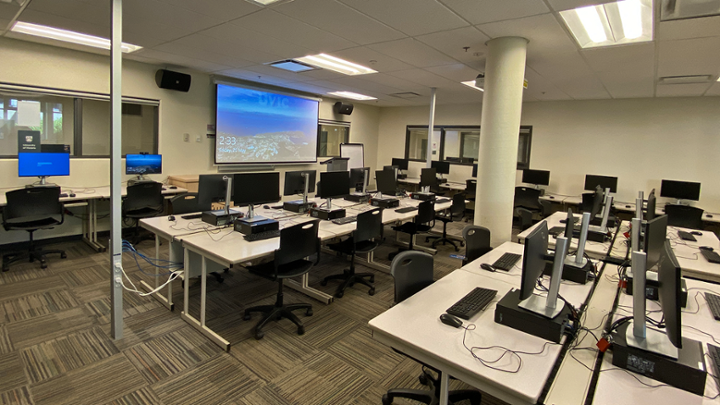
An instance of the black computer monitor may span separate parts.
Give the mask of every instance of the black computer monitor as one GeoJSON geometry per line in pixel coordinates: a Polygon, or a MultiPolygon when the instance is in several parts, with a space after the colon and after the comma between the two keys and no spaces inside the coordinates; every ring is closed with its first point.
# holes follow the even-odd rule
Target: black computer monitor
{"type": "Polygon", "coordinates": [[[290,196],[304,193],[305,189],[305,178],[302,174],[307,174],[309,178],[308,189],[308,193],[315,192],[316,176],[316,170],[306,170],[302,171],[291,171],[285,172],[284,190],[283,195],[286,196],[290,196]]]}
{"type": "Polygon", "coordinates": [[[665,241],[667,238],[667,231],[668,219],[667,215],[662,215],[646,223],[644,237],[644,250],[646,254],[646,269],[649,269],[656,265],[660,259],[665,241]]]}
{"type": "Polygon", "coordinates": [[[585,179],[584,190],[594,190],[598,185],[604,190],[610,187],[610,191],[614,193],[617,192],[617,184],[618,178],[616,177],[605,176],[595,175],[586,175],[585,179]]]}
{"type": "Polygon", "coordinates": [[[568,208],[565,227],[565,236],[570,242],[572,239],[574,228],[574,216],[571,208],[568,208]]]}
{"type": "Polygon", "coordinates": [[[224,202],[226,195],[226,187],[227,183],[224,179],[225,175],[221,174],[216,174],[212,175],[200,175],[198,185],[198,206],[200,211],[209,211],[213,202],[224,202]]]}
{"type": "Polygon", "coordinates": [[[523,169],[522,180],[523,183],[531,184],[549,186],[550,171],[540,170],[533,170],[528,169],[524,170],[523,169]]]}
{"type": "Polygon", "coordinates": [[[394,172],[399,167],[392,165],[385,165],[384,167],[383,165],[383,170],[388,171],[394,172]]]}
{"type": "Polygon", "coordinates": [[[478,164],[476,163],[474,164],[473,165],[472,176],[470,177],[477,178],[478,168],[478,164]]]}
{"type": "Polygon", "coordinates": [[[392,166],[396,166],[398,169],[403,170],[408,170],[408,160],[406,159],[396,158],[392,158],[392,166]]]}
{"type": "Polygon", "coordinates": [[[18,154],[18,177],[40,177],[42,178],[50,176],[69,176],[70,172],[70,158],[68,153],[26,153],[22,152],[18,154]]]}
{"type": "Polygon", "coordinates": [[[320,173],[320,186],[318,189],[318,197],[325,199],[334,198],[341,198],[348,195],[349,185],[349,174],[346,170],[345,172],[326,172],[320,173]]]}
{"type": "Polygon", "coordinates": [[[520,295],[520,300],[527,300],[532,294],[537,284],[537,280],[543,273],[546,264],[545,257],[547,253],[548,245],[548,231],[547,222],[543,220],[525,239],[524,246],[520,295]]]}
{"type": "Polygon", "coordinates": [[[380,171],[376,171],[376,183],[378,191],[383,194],[394,196],[397,190],[397,182],[393,172],[385,170],[380,171]]]}
{"type": "Polygon", "coordinates": [[[439,174],[449,174],[450,170],[450,164],[449,162],[439,161],[432,161],[431,164],[431,168],[432,168],[436,169],[436,173],[439,174]]]}
{"type": "Polygon", "coordinates": [[[659,287],[658,294],[664,318],[666,333],[671,343],[678,348],[682,348],[681,317],[681,268],[674,253],[669,240],[666,239],[663,245],[661,257],[659,259],[658,277],[659,287]]]}
{"type": "Polygon", "coordinates": [[[355,189],[363,187],[365,183],[366,173],[370,174],[369,173],[370,169],[369,167],[364,167],[360,168],[354,168],[350,170],[350,180],[349,184],[351,188],[355,189]]]}
{"type": "Polygon", "coordinates": [[[592,208],[590,214],[590,221],[594,220],[600,213],[603,205],[604,193],[602,188],[598,185],[595,189],[592,208]]]}
{"type": "Polygon", "coordinates": [[[645,217],[647,221],[653,220],[655,218],[656,214],[656,204],[655,189],[654,189],[648,194],[646,213],[645,217]]]}
{"type": "Polygon", "coordinates": [[[662,179],[660,196],[663,197],[673,198],[679,200],[688,200],[697,201],[699,200],[701,183],[693,182],[666,180],[662,179]]]}
{"type": "Polygon", "coordinates": [[[158,174],[162,173],[162,155],[138,154],[126,154],[126,175],[158,174]]]}
{"type": "Polygon", "coordinates": [[[424,168],[421,170],[421,174],[420,187],[426,187],[433,186],[439,184],[436,175],[436,170],[433,166],[432,168],[424,168]]]}
{"type": "Polygon", "coordinates": [[[235,174],[233,180],[233,200],[235,205],[242,206],[276,202],[280,200],[279,172],[267,172],[263,173],[249,173],[235,174]]]}

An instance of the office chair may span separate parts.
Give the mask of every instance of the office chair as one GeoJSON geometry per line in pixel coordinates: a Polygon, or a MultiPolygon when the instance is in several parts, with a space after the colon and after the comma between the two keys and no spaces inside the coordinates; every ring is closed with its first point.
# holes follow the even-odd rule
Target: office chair
{"type": "Polygon", "coordinates": [[[539,201],[540,194],[540,190],[532,188],[524,187],[516,187],[515,190],[514,203],[514,207],[517,208],[519,207],[528,209],[532,211],[540,211],[541,209],[539,201]]]}
{"type": "Polygon", "coordinates": [[[195,213],[199,212],[204,210],[198,205],[198,193],[191,193],[189,192],[187,193],[180,194],[174,197],[169,200],[169,214],[176,215],[180,214],[195,213]]]}
{"type": "MultiPolygon", "coordinates": [[[[458,251],[459,249],[455,242],[447,237],[447,224],[450,222],[454,222],[462,220],[465,210],[465,197],[463,193],[458,193],[453,196],[451,207],[447,213],[436,213],[434,218],[443,222],[443,232],[442,236],[430,236],[426,237],[426,242],[432,239],[436,239],[432,244],[434,249],[441,241],[443,245],[450,244],[458,251]]],[[[460,246],[464,246],[464,242],[460,241],[460,246]]]]}
{"type": "Polygon", "coordinates": [[[140,239],[139,219],[154,217],[160,215],[163,211],[164,198],[162,194],[162,183],[156,182],[141,182],[127,187],[127,195],[122,204],[122,214],[123,218],[129,218],[134,220],[135,224],[131,243],[136,244],[149,237],[140,239]]]}
{"type": "Polygon", "coordinates": [[[674,226],[695,229],[703,229],[702,217],[704,210],[696,207],[672,204],[667,204],[664,209],[668,217],[668,226],[674,226]]]}
{"type": "Polygon", "coordinates": [[[477,184],[477,180],[473,179],[466,179],[465,199],[472,202],[473,209],[466,209],[467,218],[466,216],[466,222],[474,219],[474,210],[476,198],[477,184]]]}
{"type": "Polygon", "coordinates": [[[525,230],[532,226],[533,223],[532,218],[532,213],[530,210],[523,208],[516,208],[515,211],[516,215],[519,219],[521,232],[525,230]]]}
{"type": "Polygon", "coordinates": [[[278,281],[278,290],[275,304],[252,307],[244,310],[244,320],[251,320],[251,312],[261,312],[264,316],[256,325],[254,335],[257,340],[264,338],[263,328],[267,323],[285,318],[293,322],[297,327],[297,332],[300,336],[305,333],[304,325],[292,311],[305,309],[307,317],[313,315],[312,304],[300,303],[287,305],[283,303],[283,279],[300,276],[308,272],[314,265],[318,264],[320,257],[320,241],[318,237],[319,221],[315,220],[283,228],[280,234],[280,247],[275,252],[273,261],[253,266],[246,266],[249,272],[272,281],[278,281]],[[318,256],[315,263],[306,259],[313,255],[318,256]]]}
{"type": "MultiPolygon", "coordinates": [[[[400,303],[434,282],[433,269],[433,257],[426,253],[414,251],[406,251],[397,255],[391,265],[391,274],[394,278],[395,290],[395,304],[400,303]]],[[[421,390],[397,388],[390,389],[382,398],[382,405],[391,405],[395,398],[404,398],[435,405],[439,403],[441,372],[413,358],[417,362],[423,365],[423,372],[419,378],[421,384],[429,386],[430,390],[421,390]],[[430,369],[436,373],[436,378],[426,369],[430,369]]],[[[449,392],[449,402],[454,403],[468,399],[471,405],[481,405],[481,392],[474,390],[459,390],[449,392]]],[[[411,358],[400,351],[393,349],[397,352],[411,358]]]]}
{"type": "Polygon", "coordinates": [[[463,266],[475,260],[493,249],[490,245],[491,237],[491,233],[489,229],[478,225],[468,225],[463,229],[462,234],[466,246],[465,253],[465,258],[462,262],[463,266]]]}
{"type": "Polygon", "coordinates": [[[50,229],[64,222],[64,207],[59,201],[60,187],[33,187],[6,192],[7,205],[2,209],[2,218],[3,226],[6,231],[17,230],[23,230],[29,232],[29,246],[26,251],[7,254],[3,255],[2,271],[8,271],[9,265],[20,260],[27,259],[32,262],[39,259],[42,269],[47,268],[46,255],[51,254],[59,254],[63,260],[67,257],[64,250],[44,250],[35,246],[34,237],[34,231],[42,229],[50,229]]]}
{"type": "Polygon", "coordinates": [[[439,184],[434,184],[436,185],[432,185],[429,187],[429,191],[433,193],[437,196],[446,196],[447,189],[441,188],[439,184]]]}
{"type": "Polygon", "coordinates": [[[351,256],[350,268],[339,274],[328,276],[322,280],[321,285],[325,286],[329,280],[344,280],[338,288],[334,296],[342,298],[346,289],[357,283],[362,284],[369,287],[368,295],[375,295],[374,280],[374,273],[355,273],[355,257],[357,253],[368,253],[375,250],[380,244],[383,236],[382,209],[377,208],[362,213],[357,216],[357,227],[350,237],[338,243],[328,244],[328,247],[333,250],[351,256]]]}
{"type": "Polygon", "coordinates": [[[595,193],[583,193],[581,196],[582,200],[580,208],[581,212],[591,212],[593,208],[595,193]]]}
{"type": "Polygon", "coordinates": [[[412,222],[406,222],[398,226],[391,227],[393,230],[408,234],[410,237],[409,245],[407,249],[401,248],[396,252],[390,253],[387,257],[391,260],[399,253],[406,250],[413,250],[415,236],[419,233],[429,232],[432,228],[434,224],[435,215],[434,206],[434,201],[424,201],[419,204],[418,213],[412,222]]]}

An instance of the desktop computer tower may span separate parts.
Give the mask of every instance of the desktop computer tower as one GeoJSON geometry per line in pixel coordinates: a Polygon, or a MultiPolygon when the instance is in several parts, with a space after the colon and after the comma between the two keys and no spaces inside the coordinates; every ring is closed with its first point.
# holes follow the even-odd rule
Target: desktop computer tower
{"type": "Polygon", "coordinates": [[[245,235],[257,234],[262,232],[273,231],[279,230],[279,223],[277,220],[269,219],[265,219],[251,222],[249,221],[236,221],[234,225],[234,230],[245,235]]]}
{"type": "Polygon", "coordinates": [[[422,201],[434,201],[436,197],[434,193],[426,192],[413,192],[411,196],[412,199],[422,201]]]}
{"type": "Polygon", "coordinates": [[[206,211],[202,213],[201,220],[204,222],[214,226],[223,226],[231,224],[236,218],[242,218],[243,214],[237,211],[231,210],[229,214],[226,214],[224,209],[222,210],[206,211]]]}
{"type": "MultiPolygon", "coordinates": [[[[588,261],[585,267],[582,268],[567,264],[564,264],[562,275],[562,279],[569,281],[585,285],[590,279],[590,275],[594,268],[592,263],[588,261]]],[[[553,262],[547,261],[543,273],[545,275],[552,275],[553,266],[553,262]]]]}
{"type": "Polygon", "coordinates": [[[311,202],[307,203],[303,203],[301,199],[296,201],[289,201],[283,203],[283,210],[298,213],[304,213],[308,211],[317,204],[311,202]]]}
{"type": "Polygon", "coordinates": [[[368,202],[370,198],[370,194],[356,193],[352,193],[347,196],[344,199],[348,201],[360,203],[368,202]]]}
{"type": "Polygon", "coordinates": [[[515,329],[556,343],[560,342],[566,330],[571,312],[566,304],[559,315],[552,319],[546,318],[540,315],[519,307],[520,299],[520,289],[513,289],[508,292],[497,304],[494,316],[495,322],[501,324],[511,327],[515,329]]]}
{"type": "Polygon", "coordinates": [[[331,220],[340,218],[344,218],[346,215],[346,210],[341,208],[336,208],[329,210],[322,208],[312,208],[310,211],[310,216],[314,218],[325,220],[331,220]]]}
{"type": "Polygon", "coordinates": [[[399,200],[395,198],[374,198],[370,199],[370,205],[386,209],[394,208],[399,207],[399,200]]]}

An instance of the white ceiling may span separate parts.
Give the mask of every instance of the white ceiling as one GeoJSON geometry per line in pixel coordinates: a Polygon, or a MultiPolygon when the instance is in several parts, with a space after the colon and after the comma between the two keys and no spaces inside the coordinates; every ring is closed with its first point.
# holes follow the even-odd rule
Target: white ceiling
{"type": "MultiPolygon", "coordinates": [[[[527,101],[720,95],[720,83],[665,85],[656,83],[661,76],[709,75],[716,79],[720,73],[720,17],[664,22],[655,21],[655,41],[650,43],[581,50],[561,21],[559,11],[609,0],[297,0],[264,7],[241,0],[124,0],[124,41],[143,46],[142,50],[125,57],[170,68],[184,67],[208,73],[270,84],[322,95],[330,91],[353,91],[377,97],[379,101],[366,103],[382,106],[427,105],[431,87],[438,87],[438,104],[478,102],[482,100],[482,93],[462,85],[460,81],[473,80],[484,68],[488,40],[503,36],[521,36],[529,39],[526,76],[530,84],[524,96],[527,101]],[[268,62],[324,52],[376,69],[380,73],[351,77],[324,70],[294,73],[267,66],[268,62]],[[422,97],[406,100],[390,95],[402,92],[416,92],[422,97]]],[[[109,36],[109,0],[31,0],[23,10],[15,1],[9,4],[0,2],[0,34],[14,19],[72,30],[105,37],[109,36]]]]}

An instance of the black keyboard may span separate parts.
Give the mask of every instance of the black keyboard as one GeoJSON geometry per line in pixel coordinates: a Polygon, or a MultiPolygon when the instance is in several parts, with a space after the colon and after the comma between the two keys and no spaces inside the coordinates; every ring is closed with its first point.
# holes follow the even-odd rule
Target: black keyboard
{"type": "Polygon", "coordinates": [[[704,256],[707,261],[711,263],[716,263],[716,264],[720,263],[720,256],[717,252],[708,250],[706,249],[700,249],[700,253],[704,256]]]}
{"type": "Polygon", "coordinates": [[[251,242],[254,241],[269,239],[277,237],[281,236],[280,235],[280,230],[274,230],[272,231],[267,231],[244,236],[244,239],[251,242]]]}
{"type": "Polygon", "coordinates": [[[691,233],[683,231],[677,231],[678,235],[682,240],[688,241],[692,241],[694,242],[698,240],[691,234],[691,233]]]}
{"type": "Polygon", "coordinates": [[[710,358],[712,363],[710,366],[714,372],[708,373],[715,377],[718,388],[720,390],[720,378],[719,380],[720,372],[720,348],[708,343],[707,345],[708,351],[707,349],[707,354],[710,358]]]}
{"type": "Polygon", "coordinates": [[[189,219],[187,220],[194,219],[198,219],[202,217],[202,213],[197,213],[199,214],[194,214],[184,215],[180,217],[183,219],[189,219]]]}
{"type": "Polygon", "coordinates": [[[445,311],[449,314],[463,319],[468,320],[476,314],[481,311],[493,300],[497,293],[497,290],[486,289],[477,287],[445,311]]]}
{"type": "Polygon", "coordinates": [[[720,296],[706,292],[704,295],[706,301],[710,309],[715,320],[720,320],[720,296]]]}
{"type": "Polygon", "coordinates": [[[62,193],[58,196],[61,198],[69,197],[68,196],[68,194],[66,193],[62,193]]]}
{"type": "Polygon", "coordinates": [[[522,256],[518,254],[508,253],[504,253],[501,257],[492,264],[492,268],[508,271],[520,260],[522,256]]]}
{"type": "Polygon", "coordinates": [[[440,198],[435,200],[435,203],[438,204],[449,202],[451,201],[450,199],[446,198],[440,198]]]}
{"type": "Polygon", "coordinates": [[[357,217],[355,216],[347,216],[343,218],[338,218],[331,221],[331,222],[335,224],[340,225],[351,223],[357,221],[357,217]]]}
{"type": "Polygon", "coordinates": [[[418,209],[418,207],[414,207],[410,206],[411,207],[406,207],[395,209],[395,212],[402,213],[407,213],[415,211],[419,210],[418,209]]]}

